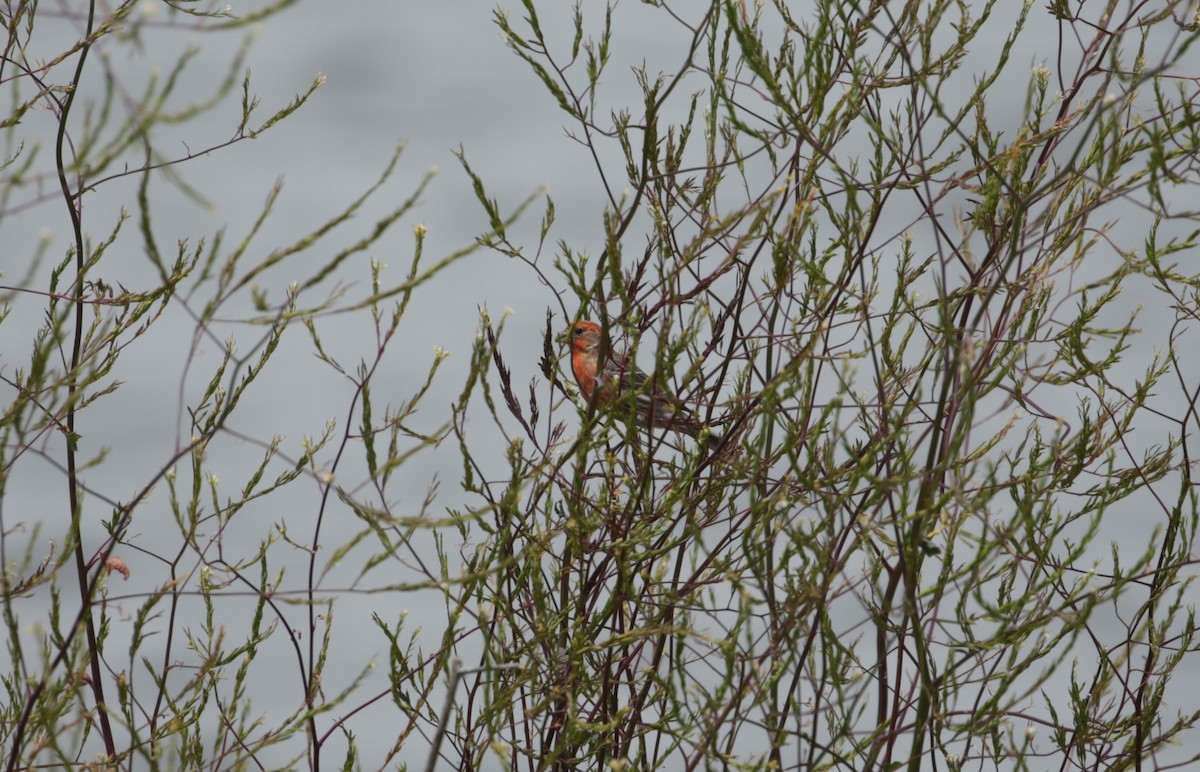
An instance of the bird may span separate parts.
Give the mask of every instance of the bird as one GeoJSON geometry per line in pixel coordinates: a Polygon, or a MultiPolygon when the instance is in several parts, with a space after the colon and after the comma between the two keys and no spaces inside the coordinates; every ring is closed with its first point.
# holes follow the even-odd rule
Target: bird
{"type": "Polygon", "coordinates": [[[721,443],[721,437],[710,429],[690,410],[660,384],[656,384],[653,391],[647,392],[645,385],[650,378],[629,359],[627,352],[617,350],[601,353],[603,331],[599,324],[589,320],[582,320],[573,324],[565,334],[570,346],[572,372],[581,392],[586,399],[600,405],[611,405],[631,390],[635,393],[633,406],[638,423],[679,431],[695,439],[700,439],[702,435],[710,450],[716,449],[721,443]]]}

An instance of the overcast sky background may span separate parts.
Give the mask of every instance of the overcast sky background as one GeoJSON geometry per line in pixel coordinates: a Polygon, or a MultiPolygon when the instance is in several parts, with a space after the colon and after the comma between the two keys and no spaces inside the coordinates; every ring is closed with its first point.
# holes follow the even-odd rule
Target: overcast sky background
{"type": "MultiPolygon", "coordinates": [[[[266,274],[261,283],[276,301],[289,281],[303,278],[413,192],[424,174],[436,166],[438,174],[412,212],[373,248],[354,258],[341,273],[358,281],[351,295],[365,295],[372,256],[390,265],[384,281],[399,282],[408,270],[416,224],[426,226],[425,267],[487,231],[487,219],[453,153],[461,147],[504,213],[541,188],[553,195],[558,220],[547,246],[563,239],[577,250],[600,252],[604,198],[588,151],[565,136],[566,117],[531,70],[507,49],[492,18],[493,2],[355,0],[347,3],[302,2],[261,26],[247,62],[264,117],[304,90],[319,72],[327,82],[298,113],[253,142],[243,142],[186,164],[180,172],[214,207],[202,212],[160,179],[152,183],[156,233],[165,252],[180,238],[193,244],[224,227],[228,246],[248,232],[277,178],[285,184],[273,214],[251,245],[249,259],[266,254],[337,213],[374,182],[399,141],[406,144],[396,173],[347,227],[341,227],[292,265],[266,274]]],[[[518,386],[540,376],[537,366],[546,309],[559,310],[553,289],[539,284],[532,271],[494,252],[479,250],[418,291],[375,384],[375,402],[406,399],[422,382],[437,346],[453,352],[415,425],[430,432],[443,421],[461,386],[482,306],[498,317],[507,308],[513,310],[502,345],[518,386]]],[[[193,319],[174,307],[143,341],[122,354],[123,387],[80,421],[85,453],[95,453],[94,437],[113,450],[109,462],[86,478],[114,500],[127,501],[188,434],[186,415],[180,415],[180,374],[193,359],[184,401],[194,400],[222,352],[212,340],[190,352],[193,319]]],[[[330,418],[344,426],[351,385],[314,359],[310,341],[296,325],[270,367],[273,386],[253,390],[232,428],[258,439],[284,433],[283,452],[297,456],[302,435],[319,435],[330,418]]],[[[680,29],[640,2],[624,2],[614,16],[614,63],[604,81],[604,102],[637,110],[641,97],[630,66],[644,61],[650,71],[676,66],[680,29]]],[[[140,53],[112,65],[135,85],[154,67],[168,69],[187,42],[201,46],[186,87],[202,94],[220,80],[239,35],[201,35],[183,28],[159,30],[140,53]]],[[[9,483],[7,520],[33,520],[66,506],[61,474],[50,463],[40,462],[9,483]]],[[[458,451],[450,446],[418,457],[401,471],[415,512],[435,475],[443,485],[436,510],[462,504],[458,451]]],[[[236,98],[173,134],[170,126],[157,133],[159,151],[171,156],[227,139],[240,114],[236,98]]],[[[1055,29],[1035,26],[1013,53],[1012,87],[992,90],[1019,117],[1029,67],[1052,63],[1055,29]]],[[[60,202],[51,202],[5,227],[9,250],[27,249],[48,228],[59,255],[70,241],[60,202]]],[[[318,325],[329,348],[351,367],[375,349],[366,315],[322,319],[318,325]]],[[[118,257],[105,262],[106,280],[136,286],[151,279],[135,224],[130,222],[116,245],[118,257]]],[[[98,236],[108,232],[121,206],[132,206],[135,180],[112,183],[88,198],[84,229],[98,236]]],[[[260,449],[223,438],[209,456],[214,468],[236,491],[260,449]]],[[[267,685],[255,700],[273,712],[299,703],[295,663],[281,647],[277,691],[267,685]]],[[[355,726],[368,769],[389,746],[394,710],[386,703],[377,712],[388,722],[373,732],[369,709],[355,726]]],[[[339,644],[347,679],[371,659],[386,664],[381,637],[365,635],[339,644]]],[[[356,631],[375,610],[392,619],[394,596],[345,596],[337,609],[356,631]]],[[[569,46],[569,3],[540,3],[548,38],[569,46]]],[[[125,555],[135,576],[114,595],[160,584],[163,575],[144,557],[125,555]]],[[[305,480],[270,505],[311,512],[318,485],[305,480]]],[[[8,361],[28,350],[27,326],[0,326],[0,351],[8,361]]],[[[430,614],[430,635],[440,632],[444,615],[439,598],[413,594],[413,615],[430,614]]],[[[166,512],[157,524],[144,507],[134,531],[168,541],[176,530],[166,512]]],[[[537,202],[514,231],[512,241],[533,247],[544,204],[537,202]]],[[[262,333],[233,324],[220,335],[234,335],[243,351],[262,333]]],[[[36,324],[40,305],[14,307],[15,318],[36,324]]],[[[587,3],[588,32],[598,33],[597,3],[587,3]]],[[[90,499],[93,537],[105,507],[90,499]]],[[[1134,351],[1129,366],[1141,368],[1151,351],[1134,351]]],[[[481,423],[477,427],[499,450],[498,434],[481,423]]],[[[273,522],[300,515],[275,511],[260,515],[273,522]]],[[[400,756],[411,763],[424,758],[424,747],[400,756]]],[[[243,535],[253,545],[263,532],[249,527],[243,535]]],[[[148,1],[145,7],[165,19],[165,8],[148,1]]],[[[994,59],[995,51],[977,50],[980,63],[994,59]]],[[[245,610],[231,607],[231,626],[245,610]]],[[[235,4],[236,14],[258,6],[235,4]]],[[[505,3],[516,18],[519,3],[505,3]]]]}

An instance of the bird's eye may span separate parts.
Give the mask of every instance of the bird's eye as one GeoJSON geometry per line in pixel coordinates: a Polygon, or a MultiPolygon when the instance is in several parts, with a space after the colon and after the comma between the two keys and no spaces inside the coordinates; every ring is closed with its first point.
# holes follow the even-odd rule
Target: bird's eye
{"type": "Polygon", "coordinates": [[[583,335],[585,331],[582,327],[577,327],[573,329],[573,336],[577,337],[583,335]]]}

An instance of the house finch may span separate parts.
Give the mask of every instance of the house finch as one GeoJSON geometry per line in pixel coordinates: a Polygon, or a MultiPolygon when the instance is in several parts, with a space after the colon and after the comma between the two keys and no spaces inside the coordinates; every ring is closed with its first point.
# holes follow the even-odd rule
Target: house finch
{"type": "MultiPolygon", "coordinates": [[[[625,352],[610,350],[602,360],[601,355],[602,332],[599,325],[591,321],[578,321],[565,333],[571,348],[571,364],[574,377],[584,397],[601,405],[611,404],[629,390],[636,392],[634,405],[639,423],[680,431],[698,440],[705,425],[670,392],[660,389],[648,393],[644,387],[649,378],[632,363],[625,352]]],[[[720,436],[710,430],[705,438],[711,450],[720,444],[720,436]]]]}

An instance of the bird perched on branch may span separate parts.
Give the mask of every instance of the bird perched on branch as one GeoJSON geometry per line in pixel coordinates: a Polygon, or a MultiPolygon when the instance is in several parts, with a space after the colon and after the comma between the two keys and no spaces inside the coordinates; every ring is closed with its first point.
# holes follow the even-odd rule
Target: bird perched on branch
{"type": "Polygon", "coordinates": [[[602,328],[593,321],[576,322],[565,335],[570,344],[572,373],[584,397],[601,405],[610,405],[631,392],[635,395],[633,404],[639,424],[679,431],[697,440],[703,435],[710,450],[720,446],[720,436],[707,427],[670,392],[657,385],[655,390],[649,391],[644,387],[649,379],[622,351],[609,351],[602,355],[602,328]]]}

